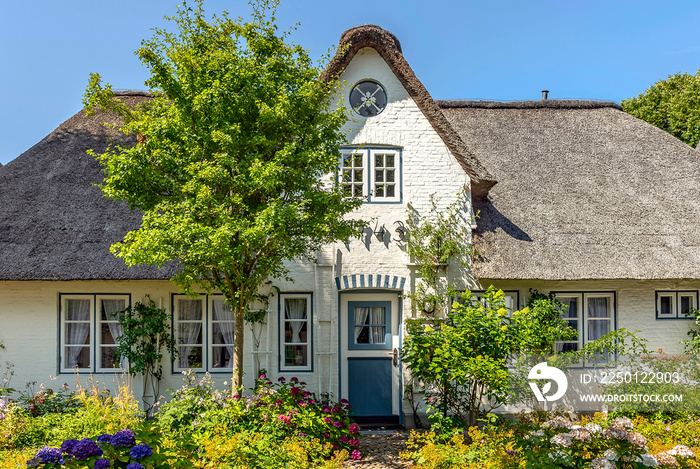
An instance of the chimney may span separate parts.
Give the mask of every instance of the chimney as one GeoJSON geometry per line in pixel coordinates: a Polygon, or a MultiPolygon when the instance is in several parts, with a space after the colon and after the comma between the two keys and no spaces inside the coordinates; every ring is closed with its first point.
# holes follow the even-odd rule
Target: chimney
{"type": "Polygon", "coordinates": [[[542,100],[547,100],[548,98],[548,96],[549,90],[542,90],[542,100]]]}

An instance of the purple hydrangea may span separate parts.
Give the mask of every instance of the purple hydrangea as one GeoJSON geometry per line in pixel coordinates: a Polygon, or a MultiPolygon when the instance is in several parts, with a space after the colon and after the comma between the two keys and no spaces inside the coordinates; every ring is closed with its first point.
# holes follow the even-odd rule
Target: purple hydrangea
{"type": "Polygon", "coordinates": [[[130,447],[135,445],[135,437],[133,431],[127,429],[116,432],[110,439],[110,444],[115,447],[124,446],[130,447]]]}
{"type": "Polygon", "coordinates": [[[107,434],[102,434],[96,438],[97,443],[110,443],[112,436],[113,435],[107,434]]]}
{"type": "Polygon", "coordinates": [[[74,455],[77,460],[86,460],[90,457],[95,456],[101,456],[103,453],[102,449],[98,446],[96,442],[88,438],[84,438],[74,445],[72,449],[72,455],[74,455]]]}
{"type": "Polygon", "coordinates": [[[61,445],[60,449],[62,453],[65,453],[71,455],[73,454],[73,449],[75,445],[79,442],[77,439],[69,439],[64,441],[61,445]]]}
{"type": "Polygon", "coordinates": [[[140,444],[142,445],[137,445],[132,448],[129,453],[132,459],[139,460],[148,457],[152,456],[152,450],[149,445],[144,444],[140,444]]]}
{"type": "Polygon", "coordinates": [[[43,463],[56,463],[61,461],[62,451],[57,448],[53,448],[46,446],[37,451],[36,456],[29,462],[33,463],[32,466],[37,466],[43,463]]]}
{"type": "Polygon", "coordinates": [[[94,469],[107,469],[111,467],[111,463],[107,460],[105,459],[99,459],[95,461],[94,465],[94,469]]]}
{"type": "Polygon", "coordinates": [[[139,463],[131,463],[126,466],[126,469],[145,469],[144,466],[139,463]]]}

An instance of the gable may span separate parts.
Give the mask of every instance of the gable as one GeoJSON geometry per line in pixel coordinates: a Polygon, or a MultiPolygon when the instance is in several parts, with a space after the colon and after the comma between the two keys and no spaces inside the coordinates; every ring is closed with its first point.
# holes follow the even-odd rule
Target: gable
{"type": "Polygon", "coordinates": [[[403,56],[400,44],[394,35],[374,25],[364,25],[347,30],[341,37],[338,52],[320,77],[327,80],[343,79],[344,71],[352,70],[352,63],[360,51],[362,51],[361,60],[375,60],[365,49],[371,48],[381,58],[397,80],[450,152],[464,172],[470,176],[472,196],[485,196],[496,181],[464,143],[451,126],[421,82],[417,78],[403,56]]]}

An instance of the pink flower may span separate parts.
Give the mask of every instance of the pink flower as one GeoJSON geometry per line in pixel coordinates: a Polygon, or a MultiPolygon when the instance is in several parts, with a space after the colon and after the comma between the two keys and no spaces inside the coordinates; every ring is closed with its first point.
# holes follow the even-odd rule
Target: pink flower
{"type": "Polygon", "coordinates": [[[359,446],[359,440],[355,439],[350,439],[348,442],[349,445],[352,446],[359,446]]]}
{"type": "Polygon", "coordinates": [[[295,396],[296,396],[301,393],[301,389],[297,387],[292,387],[290,390],[291,394],[295,396]]]}
{"type": "Polygon", "coordinates": [[[283,401],[278,399],[276,401],[277,406],[278,405],[282,405],[283,403],[283,401]]]}
{"type": "Polygon", "coordinates": [[[338,450],[339,448],[340,447],[336,444],[333,444],[333,448],[334,450],[338,450]]]}
{"type": "Polygon", "coordinates": [[[358,450],[353,450],[350,457],[354,460],[360,460],[362,457],[362,453],[358,450]]]}
{"type": "Polygon", "coordinates": [[[281,377],[278,378],[278,382],[283,383],[285,382],[285,378],[281,376],[281,377]]]}
{"type": "Polygon", "coordinates": [[[323,433],[323,437],[326,438],[330,438],[330,434],[327,432],[325,433],[323,433]]]}
{"type": "Polygon", "coordinates": [[[666,429],[666,431],[670,431],[671,430],[670,426],[667,426],[666,429]]]}
{"type": "Polygon", "coordinates": [[[348,437],[346,435],[342,435],[339,437],[339,441],[343,443],[347,443],[348,441],[348,437]]]}
{"type": "Polygon", "coordinates": [[[359,426],[355,424],[351,424],[348,429],[351,434],[357,434],[359,430],[359,426]]]}
{"type": "Polygon", "coordinates": [[[335,421],[334,423],[333,421],[333,426],[337,427],[335,428],[340,428],[342,427],[342,423],[337,421],[335,421]]]}
{"type": "Polygon", "coordinates": [[[312,405],[315,405],[316,403],[316,401],[312,399],[308,402],[312,405]]]}
{"type": "Polygon", "coordinates": [[[294,377],[290,378],[291,383],[292,382],[296,382],[299,381],[297,377],[294,377]]]}
{"type": "Polygon", "coordinates": [[[343,398],[341,399],[340,399],[339,403],[343,404],[347,404],[350,402],[347,399],[343,398]]]}
{"type": "Polygon", "coordinates": [[[266,379],[266,374],[262,373],[264,374],[260,374],[259,376],[259,379],[266,379]]]}
{"type": "Polygon", "coordinates": [[[338,412],[342,409],[338,406],[336,406],[331,409],[333,413],[338,412]]]}
{"type": "Polygon", "coordinates": [[[322,408],[322,412],[329,413],[331,412],[331,408],[329,406],[325,406],[322,408]]]}
{"type": "Polygon", "coordinates": [[[328,424],[332,424],[333,422],[332,418],[330,417],[325,417],[324,420],[324,422],[328,424]]]}
{"type": "Polygon", "coordinates": [[[302,397],[306,398],[310,396],[310,393],[308,391],[305,391],[302,393],[302,397]]]}

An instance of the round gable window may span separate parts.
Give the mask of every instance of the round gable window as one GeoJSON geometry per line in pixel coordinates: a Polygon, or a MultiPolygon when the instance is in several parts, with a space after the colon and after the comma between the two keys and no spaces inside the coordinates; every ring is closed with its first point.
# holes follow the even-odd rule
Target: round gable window
{"type": "Polygon", "coordinates": [[[357,83],[352,89],[350,93],[350,104],[355,112],[364,117],[369,117],[377,115],[385,109],[387,104],[387,97],[386,92],[382,85],[374,81],[365,80],[357,83]]]}

